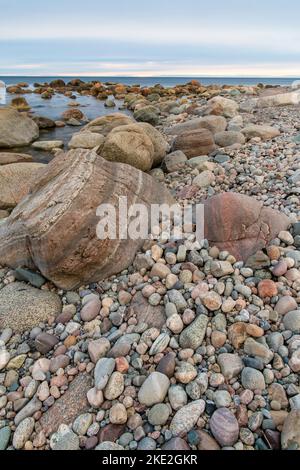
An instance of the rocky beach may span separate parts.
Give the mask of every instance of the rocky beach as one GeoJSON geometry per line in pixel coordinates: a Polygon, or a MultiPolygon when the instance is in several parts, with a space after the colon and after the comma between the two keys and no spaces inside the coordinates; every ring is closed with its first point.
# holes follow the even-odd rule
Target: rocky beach
{"type": "Polygon", "coordinates": [[[7,87],[8,105],[0,107],[0,450],[216,450],[300,450],[300,88],[296,86],[250,85],[204,85],[196,80],[172,87],[129,85],[122,83],[55,79],[48,83],[17,83],[7,87]],[[167,227],[162,219],[157,240],[100,240],[97,236],[97,208],[101,203],[116,206],[119,197],[150,207],[154,204],[204,205],[204,239],[196,239],[195,219],[180,238],[166,236],[167,227]]]}

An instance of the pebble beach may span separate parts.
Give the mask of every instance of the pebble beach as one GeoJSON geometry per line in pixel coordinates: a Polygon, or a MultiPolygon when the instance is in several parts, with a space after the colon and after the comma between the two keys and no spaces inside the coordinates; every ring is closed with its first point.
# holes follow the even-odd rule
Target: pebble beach
{"type": "Polygon", "coordinates": [[[300,90],[297,86],[204,84],[198,81],[169,86],[58,79],[47,83],[14,83],[6,87],[8,103],[0,107],[0,450],[158,450],[162,451],[211,450],[300,450],[300,90]],[[133,242],[113,240],[105,243],[96,239],[96,207],[101,203],[114,203],[119,195],[148,204],[177,202],[180,206],[203,204],[205,209],[205,238],[197,241],[194,225],[180,238],[166,238],[163,220],[159,238],[133,242]]]}

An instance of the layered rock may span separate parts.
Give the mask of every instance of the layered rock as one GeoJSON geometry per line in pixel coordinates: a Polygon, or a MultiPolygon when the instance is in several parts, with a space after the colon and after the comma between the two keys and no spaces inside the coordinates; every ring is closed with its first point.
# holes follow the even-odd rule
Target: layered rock
{"type": "Polygon", "coordinates": [[[0,108],[0,148],[10,148],[24,146],[28,145],[39,137],[39,128],[35,122],[30,118],[20,113],[16,110],[12,108],[0,108]]]}
{"type": "Polygon", "coordinates": [[[239,260],[246,260],[254,253],[266,247],[268,243],[278,235],[282,230],[286,230],[290,224],[288,217],[285,215],[268,207],[264,207],[262,203],[253,198],[247,196],[229,192],[217,195],[205,201],[205,236],[212,245],[216,245],[223,250],[227,250],[239,260]]]}
{"type": "Polygon", "coordinates": [[[73,150],[52,160],[47,166],[38,182],[32,186],[30,195],[22,201],[7,220],[0,225],[0,264],[15,267],[21,266],[38,269],[47,278],[51,280],[58,286],[67,290],[86,283],[99,281],[119,272],[128,267],[133,260],[136,253],[143,243],[143,240],[102,240],[97,237],[97,228],[101,219],[96,213],[99,205],[109,203],[118,210],[119,197],[126,195],[128,206],[134,203],[144,204],[148,209],[150,204],[174,203],[168,191],[151,177],[127,165],[111,163],[98,156],[94,151],[82,150],[73,150]]]}

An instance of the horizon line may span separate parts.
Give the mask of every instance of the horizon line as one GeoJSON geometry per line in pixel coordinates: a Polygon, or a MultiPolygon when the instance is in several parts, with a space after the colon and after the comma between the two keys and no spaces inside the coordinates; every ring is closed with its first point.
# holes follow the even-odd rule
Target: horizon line
{"type": "Polygon", "coordinates": [[[256,75],[199,75],[195,74],[187,75],[121,75],[117,74],[113,75],[101,74],[61,74],[38,74],[40,75],[32,74],[28,75],[20,74],[10,74],[0,74],[0,77],[24,77],[33,78],[31,77],[40,78],[48,78],[63,77],[68,78],[72,77],[95,78],[101,77],[106,78],[135,78],[139,79],[144,78],[205,78],[233,78],[237,79],[241,78],[262,79],[300,79],[300,76],[272,75],[262,75],[264,76],[256,75]]]}

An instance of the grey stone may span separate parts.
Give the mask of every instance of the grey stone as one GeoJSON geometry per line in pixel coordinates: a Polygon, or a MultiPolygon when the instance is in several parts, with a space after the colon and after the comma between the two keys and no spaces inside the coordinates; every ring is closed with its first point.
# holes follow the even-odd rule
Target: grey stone
{"type": "Polygon", "coordinates": [[[207,325],[209,320],[207,316],[203,315],[199,315],[194,321],[191,325],[190,325],[181,333],[179,341],[181,348],[190,348],[195,350],[202,345],[206,333],[207,325]]]}
{"type": "Polygon", "coordinates": [[[258,370],[247,367],[243,369],[241,378],[242,384],[245,389],[254,390],[264,390],[266,386],[265,384],[265,380],[263,374],[259,371],[258,370]]]}
{"type": "Polygon", "coordinates": [[[99,390],[103,390],[106,386],[110,377],[114,370],[115,366],[115,360],[112,358],[102,358],[97,362],[94,373],[95,383],[95,387],[99,390]]]}
{"type": "Polygon", "coordinates": [[[50,441],[50,446],[52,450],[59,451],[68,450],[66,451],[75,450],[79,450],[79,438],[66,424],[61,424],[57,432],[52,435],[50,441]]]}
{"type": "Polygon", "coordinates": [[[138,394],[138,398],[141,404],[148,405],[146,406],[151,406],[155,404],[163,402],[169,388],[170,382],[167,376],[158,372],[153,372],[144,382],[138,394]]]}

